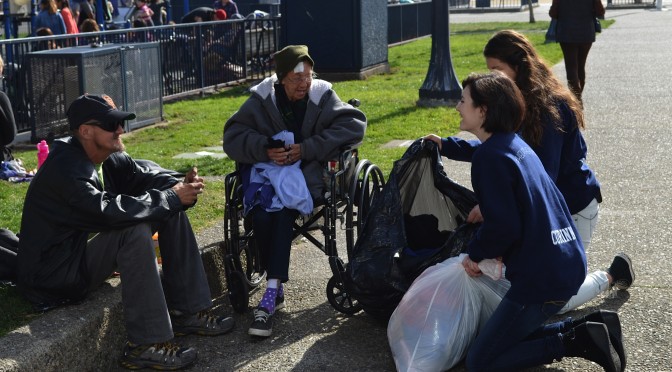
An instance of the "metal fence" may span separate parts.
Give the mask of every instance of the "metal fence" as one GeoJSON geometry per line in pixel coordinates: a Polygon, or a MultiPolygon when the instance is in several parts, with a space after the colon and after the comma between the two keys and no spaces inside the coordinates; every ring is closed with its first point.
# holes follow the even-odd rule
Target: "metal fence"
{"type": "Polygon", "coordinates": [[[216,87],[229,85],[249,79],[257,79],[272,75],[271,56],[279,44],[279,18],[268,18],[261,20],[237,20],[161,26],[150,28],[138,28],[81,34],[0,40],[0,51],[5,61],[5,78],[2,82],[2,88],[8,95],[12,103],[18,131],[23,132],[31,131],[31,108],[29,83],[34,77],[29,64],[31,53],[50,49],[83,46],[94,48],[110,44],[129,44],[153,42],[159,43],[161,58],[160,66],[151,66],[160,69],[163,97],[169,99],[216,87]]]}
{"type": "MultiPolygon", "coordinates": [[[[29,83],[35,72],[31,72],[29,60],[31,53],[56,48],[89,46],[95,48],[101,45],[158,42],[160,50],[160,65],[153,68],[160,68],[163,99],[170,99],[217,87],[222,87],[251,79],[258,79],[272,75],[271,55],[280,47],[280,17],[271,17],[263,19],[252,19],[158,26],[150,28],[136,28],[83,34],[0,40],[0,53],[5,59],[5,79],[0,84],[11,100],[19,133],[34,131],[35,109],[30,101],[29,83]]],[[[422,1],[417,3],[388,5],[388,45],[431,35],[431,1],[422,1]]],[[[518,11],[527,6],[528,0],[450,0],[451,11],[509,10],[518,11]]],[[[610,2],[633,2],[654,0],[607,0],[610,2]]],[[[533,4],[537,4],[539,0],[533,0],[533,4]]]]}
{"type": "Polygon", "coordinates": [[[607,0],[607,6],[610,7],[656,7],[656,0],[607,0]]]}
{"type": "MultiPolygon", "coordinates": [[[[419,2],[403,4],[400,3],[388,5],[388,44],[394,44],[429,35],[431,34],[432,1],[422,1],[419,2]]],[[[487,10],[490,11],[518,11],[527,6],[529,0],[450,0],[450,12],[471,12],[487,10]]],[[[532,0],[533,5],[538,4],[538,0],[532,0]]]]}

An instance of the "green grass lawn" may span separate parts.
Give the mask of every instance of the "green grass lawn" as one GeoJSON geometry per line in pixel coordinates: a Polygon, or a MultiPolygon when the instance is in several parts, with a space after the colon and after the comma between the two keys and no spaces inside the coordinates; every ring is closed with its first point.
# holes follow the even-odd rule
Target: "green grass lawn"
{"type": "MultiPolygon", "coordinates": [[[[334,89],[344,101],[354,97],[362,102],[360,109],[366,113],[369,126],[359,154],[382,168],[384,174],[388,175],[394,161],[402,156],[404,148],[384,149],[380,146],[392,140],[415,139],[429,133],[445,136],[458,132],[459,117],[454,107],[423,108],[416,106],[419,90],[426,76],[431,53],[431,38],[425,38],[388,49],[391,73],[371,77],[366,80],[334,83],[334,89]]],[[[193,160],[173,159],[175,155],[185,152],[194,152],[210,146],[221,146],[223,124],[248,97],[247,86],[240,86],[204,98],[188,99],[164,105],[165,123],[125,134],[124,139],[128,152],[136,158],[152,159],[167,168],[185,171],[195,164],[203,176],[222,176],[234,168],[233,161],[208,158],[193,160]]],[[[544,44],[544,37],[548,22],[532,23],[488,23],[451,25],[451,49],[453,62],[457,76],[461,80],[469,73],[487,71],[481,49],[493,33],[502,29],[515,29],[525,33],[535,45],[540,54],[552,65],[563,59],[559,44],[544,44]]],[[[197,232],[215,224],[223,217],[223,181],[209,181],[196,207],[187,212],[197,232]]],[[[2,182],[0,186],[0,216],[1,226],[19,232],[23,201],[28,185],[2,182]]],[[[28,305],[20,299],[13,288],[0,288],[0,335],[32,319],[28,305]]],[[[36,149],[15,151],[15,157],[22,158],[28,170],[36,167],[36,149]]],[[[614,20],[602,22],[605,30],[614,20]]]]}

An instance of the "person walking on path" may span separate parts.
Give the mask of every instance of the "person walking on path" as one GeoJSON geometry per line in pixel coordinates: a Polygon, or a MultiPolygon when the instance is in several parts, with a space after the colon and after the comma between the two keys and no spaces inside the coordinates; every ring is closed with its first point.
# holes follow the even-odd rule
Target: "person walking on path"
{"type": "Polygon", "coordinates": [[[553,0],[549,13],[552,19],[557,19],[556,40],[560,45],[563,53],[568,84],[570,88],[580,102],[582,101],[582,93],[585,86],[586,74],[585,67],[588,55],[593,43],[596,39],[595,17],[604,18],[605,10],[601,0],[553,0]]]}
{"type": "Polygon", "coordinates": [[[172,342],[174,335],[195,334],[214,336],[229,332],[235,326],[232,317],[217,317],[208,310],[212,307],[211,295],[197,243],[185,210],[195,204],[205,185],[194,167],[181,182],[170,172],[148,161],[136,161],[127,154],[121,137],[125,120],[136,118],[135,114],[118,110],[108,95],[82,95],[73,102],[67,112],[72,137],[55,141],[47,158],[31,182],[24,203],[18,252],[17,283],[22,294],[39,308],[45,309],[80,301],[97,288],[117,269],[121,274],[122,301],[128,341],[124,347],[120,363],[127,368],[179,369],[190,365],[196,360],[196,350],[172,342]],[[164,276],[159,274],[152,236],[158,230],[164,276]]]}

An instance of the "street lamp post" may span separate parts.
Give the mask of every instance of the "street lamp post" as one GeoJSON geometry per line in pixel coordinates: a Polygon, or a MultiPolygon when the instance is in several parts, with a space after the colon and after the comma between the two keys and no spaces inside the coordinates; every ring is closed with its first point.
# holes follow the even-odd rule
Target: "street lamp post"
{"type": "Polygon", "coordinates": [[[433,14],[432,25],[432,46],[430,64],[425,80],[422,86],[419,90],[419,99],[416,105],[425,107],[442,106],[452,106],[457,104],[461,97],[462,88],[456,76],[452,63],[450,51],[449,32],[449,0],[432,0],[432,10],[433,14]]]}

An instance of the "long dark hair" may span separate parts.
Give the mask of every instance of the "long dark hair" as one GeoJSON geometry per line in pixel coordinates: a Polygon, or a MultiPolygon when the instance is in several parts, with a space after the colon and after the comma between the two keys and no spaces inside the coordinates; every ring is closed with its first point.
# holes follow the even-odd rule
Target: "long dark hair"
{"type": "Polygon", "coordinates": [[[526,113],[522,126],[522,137],[532,145],[539,145],[543,134],[543,121],[548,118],[554,123],[556,130],[562,131],[562,119],[558,104],[564,101],[575,116],[577,125],[581,129],[585,128],[583,111],[580,103],[575,97],[554,75],[551,70],[537,53],[530,41],[524,35],[512,30],[505,30],[496,33],[488,42],[485,47],[483,53],[486,58],[495,58],[507,64],[517,72],[515,82],[525,98],[526,108],[526,113]]]}

